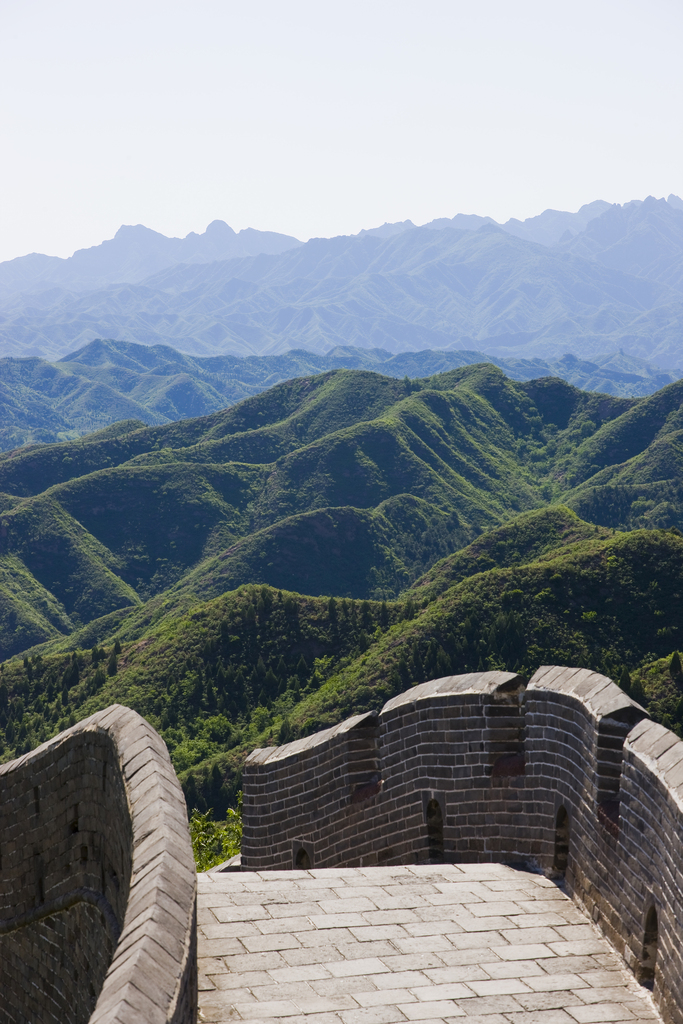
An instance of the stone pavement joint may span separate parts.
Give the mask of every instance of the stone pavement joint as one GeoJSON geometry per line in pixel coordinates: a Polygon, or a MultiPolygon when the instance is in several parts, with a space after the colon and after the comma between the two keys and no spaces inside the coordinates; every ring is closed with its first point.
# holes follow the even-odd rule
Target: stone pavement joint
{"type": "Polygon", "coordinates": [[[537,1024],[617,1024],[621,1022],[660,1021],[648,991],[641,987],[603,936],[567,896],[544,877],[504,865],[467,864],[200,874],[198,894],[199,1020],[203,1024],[221,1024],[243,1020],[281,1024],[398,1024],[410,1021],[441,1024],[537,1024]]]}

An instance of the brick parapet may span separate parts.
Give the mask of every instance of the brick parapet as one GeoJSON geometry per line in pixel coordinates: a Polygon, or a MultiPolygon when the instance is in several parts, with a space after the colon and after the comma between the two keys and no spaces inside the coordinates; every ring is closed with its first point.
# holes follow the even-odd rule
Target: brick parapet
{"type": "Polygon", "coordinates": [[[196,880],[184,800],[163,741],[146,721],[129,709],[115,705],[82,722],[28,754],[0,768],[0,1021],[110,1024],[141,1019],[169,1024],[190,1024],[196,1020],[196,880]]]}
{"type": "Polygon", "coordinates": [[[525,689],[519,677],[504,673],[482,673],[431,681],[402,693],[384,706],[373,729],[363,717],[276,750],[254,752],[244,771],[244,868],[292,868],[297,850],[304,849],[315,867],[418,863],[430,860],[523,862],[556,877],[564,875],[567,889],[592,917],[643,981],[652,967],[652,934],[657,948],[654,997],[665,1019],[683,1024],[683,743],[671,732],[648,721],[646,712],[608,678],[586,670],[548,666],[539,670],[525,689]],[[356,804],[349,781],[354,754],[347,738],[359,727],[365,734],[365,786],[360,769],[355,772],[356,804]]]}

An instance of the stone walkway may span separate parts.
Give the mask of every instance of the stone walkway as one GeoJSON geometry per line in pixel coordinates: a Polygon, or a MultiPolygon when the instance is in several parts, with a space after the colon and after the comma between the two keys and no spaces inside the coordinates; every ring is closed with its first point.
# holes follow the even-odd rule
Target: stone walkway
{"type": "Polygon", "coordinates": [[[292,1024],[391,1024],[408,1021],[448,1023],[464,1017],[463,1024],[579,1024],[658,1019],[648,992],[639,986],[595,928],[552,882],[543,877],[501,865],[436,865],[404,867],[199,875],[199,919],[200,1022],[247,1020],[292,1024]]]}

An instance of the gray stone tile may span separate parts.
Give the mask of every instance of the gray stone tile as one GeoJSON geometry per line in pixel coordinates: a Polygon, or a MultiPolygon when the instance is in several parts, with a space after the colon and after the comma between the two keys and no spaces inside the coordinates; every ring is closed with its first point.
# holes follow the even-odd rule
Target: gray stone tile
{"type": "Polygon", "coordinates": [[[397,989],[373,990],[369,990],[362,992],[354,992],[354,997],[359,1004],[364,1007],[369,1007],[389,1004],[394,1005],[399,1003],[417,1002],[417,996],[408,989],[396,988],[397,989]]]}
{"type": "Polygon", "coordinates": [[[388,974],[389,970],[381,960],[377,958],[359,958],[352,960],[343,960],[326,963],[324,965],[331,975],[335,977],[344,977],[354,975],[371,975],[388,974]]]}
{"type": "Polygon", "coordinates": [[[449,1000],[417,1003],[400,1003],[398,1007],[408,1020],[418,1021],[435,1020],[441,1020],[446,1017],[452,1017],[465,1016],[465,1011],[453,1001],[449,1000]]]}
{"type": "Polygon", "coordinates": [[[381,955],[382,960],[390,970],[395,972],[402,971],[425,971],[431,968],[444,967],[443,961],[438,953],[429,953],[424,952],[408,954],[381,955]]]}
{"type": "Polygon", "coordinates": [[[559,973],[552,975],[548,975],[543,973],[538,976],[529,976],[528,981],[529,987],[536,991],[543,992],[558,991],[563,990],[568,991],[580,988],[589,988],[588,982],[584,980],[576,974],[568,973],[559,973]]]}
{"type": "Polygon", "coordinates": [[[607,1002],[598,1004],[573,1006],[569,1007],[567,1011],[579,1024],[601,1024],[601,1022],[610,1022],[630,1020],[634,1020],[634,1014],[622,1003],[611,1003],[607,1002]]]}
{"type": "Polygon", "coordinates": [[[320,963],[314,963],[308,965],[275,969],[263,974],[266,979],[271,979],[274,983],[308,982],[332,978],[329,973],[320,963]]]}
{"type": "Polygon", "coordinates": [[[366,1007],[355,1010],[347,1011],[343,1011],[340,1015],[344,1024],[397,1024],[406,1020],[406,1016],[393,1004],[376,1007],[366,1007]]]}
{"type": "Polygon", "coordinates": [[[493,996],[476,997],[472,999],[462,1001],[461,1005],[467,1015],[484,1015],[501,1013],[505,1014],[509,1014],[522,1011],[521,1004],[517,1001],[513,995],[499,995],[493,996]]]}
{"type": "Polygon", "coordinates": [[[415,987],[410,990],[417,998],[420,1002],[429,1002],[447,1000],[456,1000],[474,998],[475,994],[472,990],[471,986],[463,983],[445,983],[443,984],[431,984],[421,987],[415,987]]]}
{"type": "Polygon", "coordinates": [[[528,987],[520,978],[506,978],[502,979],[491,979],[484,981],[472,981],[468,983],[477,996],[495,995],[505,995],[531,992],[528,987]]]}
{"type": "Polygon", "coordinates": [[[573,1018],[569,1016],[567,1012],[561,1009],[545,1010],[531,1011],[523,1013],[511,1013],[508,1018],[511,1024],[572,1024],[573,1018]]]}

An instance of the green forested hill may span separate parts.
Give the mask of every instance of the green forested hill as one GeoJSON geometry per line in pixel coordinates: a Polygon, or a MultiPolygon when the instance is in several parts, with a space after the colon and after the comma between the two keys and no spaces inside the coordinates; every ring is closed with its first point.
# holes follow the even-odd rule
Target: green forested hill
{"type": "Polygon", "coordinates": [[[577,445],[632,409],[636,401],[580,392],[561,381],[513,383],[491,364],[480,364],[419,381],[399,380],[364,371],[340,370],[284,383],[233,407],[204,418],[148,428],[128,421],[70,442],[20,449],[0,457],[0,571],[22,573],[31,586],[0,591],[0,657],[6,657],[121,608],[167,592],[173,600],[192,595],[206,599],[249,582],[315,594],[381,599],[396,597],[436,560],[524,510],[541,507],[560,489],[566,461],[578,457],[577,445]],[[42,595],[44,589],[60,603],[58,619],[42,595]],[[551,446],[560,470],[556,480],[549,463],[551,446]]]}
{"type": "Polygon", "coordinates": [[[555,378],[515,383],[490,364],[478,364],[417,381],[388,378],[372,372],[339,370],[287,382],[212,416],[149,428],[128,420],[74,441],[19,449],[0,457],[0,569],[9,581],[0,595],[0,656],[9,656],[128,605],[166,593],[173,602],[210,598],[251,581],[305,593],[380,599],[393,599],[437,560],[520,513],[562,499],[587,518],[610,526],[678,524],[678,462],[672,457],[683,387],[677,382],[642,400],[584,393],[555,378]],[[606,518],[592,511],[605,497],[619,495],[619,514],[606,518]],[[643,491],[666,493],[666,500],[643,506],[643,491]],[[627,484],[602,483],[613,475],[627,484]],[[645,478],[629,501],[637,477],[645,478]]]}
{"type": "MultiPolygon", "coordinates": [[[[559,379],[513,382],[490,364],[478,364],[414,382],[363,371],[339,370],[287,382],[212,416],[151,427],[127,421],[74,441],[26,448],[0,456],[0,714],[0,756],[6,758],[114,699],[135,707],[161,729],[193,800],[225,804],[248,746],[314,729],[430,676],[503,665],[526,673],[549,661],[591,666],[620,677],[626,667],[648,700],[647,666],[681,646],[683,543],[678,445],[683,387],[676,383],[638,401],[579,391],[559,379]]],[[[678,684],[656,662],[652,707],[678,727],[678,684]]]]}
{"type": "Polygon", "coordinates": [[[655,715],[680,731],[683,720],[683,680],[665,669],[682,633],[683,537],[676,531],[646,530],[623,534],[581,522],[569,509],[560,507],[526,514],[478,539],[467,549],[444,559],[397,602],[376,602],[301,596],[266,587],[246,586],[185,609],[159,599],[109,620],[107,641],[94,643],[86,631],[3,666],[0,685],[0,740],[3,760],[40,741],[68,723],[116,700],[136,708],[162,732],[191,803],[223,813],[238,787],[241,768],[247,750],[309,732],[354,712],[381,706],[386,699],[414,683],[453,672],[505,667],[529,674],[546,662],[586,665],[620,679],[630,669],[636,698],[650,704],[655,715]]]}
{"type": "Polygon", "coordinates": [[[557,376],[583,389],[625,396],[646,396],[676,378],[678,373],[665,371],[638,358],[615,352],[597,356],[593,362],[567,354],[556,360],[489,357],[482,352],[453,349],[445,351],[426,350],[393,354],[387,350],[339,346],[324,355],[297,349],[279,355],[242,357],[226,355],[196,357],[164,345],[148,346],[130,342],[99,339],[53,363],[39,358],[0,358],[0,452],[33,443],[49,443],[75,438],[124,419],[134,419],[151,426],[211,414],[286,380],[342,368],[371,370],[393,378],[422,378],[476,362],[493,362],[514,380],[527,380],[543,376],[557,376]]]}

